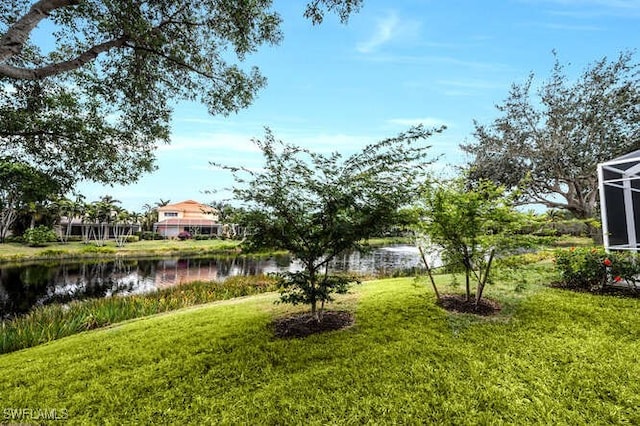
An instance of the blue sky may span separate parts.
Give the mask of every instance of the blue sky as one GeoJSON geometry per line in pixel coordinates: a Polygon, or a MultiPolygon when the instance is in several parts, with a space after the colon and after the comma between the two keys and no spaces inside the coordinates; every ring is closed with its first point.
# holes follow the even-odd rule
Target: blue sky
{"type": "Polygon", "coordinates": [[[246,61],[248,65],[258,65],[269,81],[250,108],[226,117],[208,115],[205,106],[189,103],[176,104],[172,125],[172,143],[157,151],[159,169],[129,186],[108,187],[83,183],[77,188],[90,202],[107,193],[120,200],[126,209],[140,211],[145,203],[152,204],[162,198],[173,202],[194,199],[205,203],[224,198],[226,194],[210,195],[202,191],[226,188],[233,183],[228,173],[210,168],[209,161],[258,168],[261,164],[260,154],[252,145],[251,138],[263,136],[265,126],[270,127],[279,139],[321,151],[337,151],[348,154],[367,144],[405,130],[412,124],[447,125],[447,131],[431,139],[433,155],[442,155],[435,169],[447,171],[466,160],[457,145],[473,138],[473,120],[488,124],[498,115],[495,105],[505,99],[511,84],[522,82],[534,71],[538,83],[548,76],[554,61],[552,50],[556,50],[569,75],[577,77],[588,64],[605,56],[613,59],[622,51],[637,48],[640,44],[640,0],[505,0],[499,1],[447,0],[365,0],[364,8],[344,26],[332,15],[320,26],[314,26],[302,17],[305,1],[275,0],[275,7],[283,16],[284,41],[279,46],[266,46],[246,61]]]}

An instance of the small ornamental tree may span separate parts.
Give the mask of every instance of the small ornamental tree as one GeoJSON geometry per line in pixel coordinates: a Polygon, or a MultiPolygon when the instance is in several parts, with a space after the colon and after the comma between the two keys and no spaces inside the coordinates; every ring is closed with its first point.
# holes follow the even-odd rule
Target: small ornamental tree
{"type": "Polygon", "coordinates": [[[328,266],[332,259],[343,252],[361,248],[362,241],[386,229],[398,219],[398,209],[408,204],[417,193],[419,183],[423,181],[427,165],[432,161],[427,159],[428,146],[420,142],[442,129],[427,130],[418,126],[396,136],[368,146],[361,151],[347,158],[336,152],[326,156],[303,148],[277,141],[267,128],[264,140],[253,140],[264,156],[265,166],[259,171],[216,164],[220,167],[233,172],[237,184],[234,192],[237,199],[245,203],[242,225],[247,229],[246,249],[285,249],[302,262],[303,271],[280,274],[281,301],[289,303],[310,305],[312,314],[317,321],[321,321],[325,303],[332,300],[332,294],[346,292],[351,279],[329,273],[328,266]]]}
{"type": "MultiPolygon", "coordinates": [[[[476,282],[475,303],[476,309],[482,298],[485,287],[490,280],[490,272],[495,256],[513,246],[515,231],[521,227],[524,215],[517,212],[514,208],[510,198],[505,196],[504,189],[496,186],[488,181],[482,181],[470,189],[463,178],[452,181],[441,182],[428,186],[418,204],[417,211],[420,218],[416,226],[419,233],[423,234],[428,242],[441,251],[445,258],[458,264],[463,268],[465,274],[466,294],[467,302],[471,304],[471,281],[476,282]]],[[[438,299],[439,294],[432,279],[438,299]]],[[[422,254],[425,247],[420,247],[422,254]]]]}

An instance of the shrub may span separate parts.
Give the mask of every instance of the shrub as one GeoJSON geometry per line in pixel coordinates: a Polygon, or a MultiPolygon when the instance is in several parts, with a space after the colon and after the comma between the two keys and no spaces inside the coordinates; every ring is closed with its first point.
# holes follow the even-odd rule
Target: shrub
{"type": "Polygon", "coordinates": [[[557,250],[555,258],[556,266],[561,276],[561,285],[565,287],[576,288],[580,288],[590,290],[602,287],[606,281],[607,271],[604,261],[607,257],[606,252],[600,248],[577,248],[573,247],[567,250],[557,250]]]}
{"type": "Polygon", "coordinates": [[[598,290],[609,284],[620,284],[625,283],[635,288],[640,282],[640,256],[630,252],[617,252],[607,253],[601,248],[577,248],[573,247],[569,249],[557,250],[555,256],[556,267],[561,276],[561,285],[565,287],[578,288],[589,290],[598,290]]]}
{"type": "Polygon", "coordinates": [[[40,226],[26,230],[23,235],[23,239],[26,244],[32,247],[38,247],[45,246],[48,242],[52,242],[57,240],[56,234],[51,228],[41,225],[40,226]]]}
{"type": "Polygon", "coordinates": [[[609,260],[608,264],[609,282],[615,284],[626,284],[635,289],[639,289],[640,279],[640,255],[633,252],[615,252],[610,254],[607,260],[609,260]]]}
{"type": "Polygon", "coordinates": [[[191,238],[191,234],[187,231],[182,231],[177,235],[178,239],[183,240],[189,239],[191,238]]]}
{"type": "Polygon", "coordinates": [[[141,233],[140,234],[139,238],[142,240],[159,240],[164,238],[157,232],[145,231],[141,233]]]}
{"type": "Polygon", "coordinates": [[[137,242],[140,240],[139,236],[135,235],[130,235],[126,237],[125,241],[128,243],[137,242]]]}

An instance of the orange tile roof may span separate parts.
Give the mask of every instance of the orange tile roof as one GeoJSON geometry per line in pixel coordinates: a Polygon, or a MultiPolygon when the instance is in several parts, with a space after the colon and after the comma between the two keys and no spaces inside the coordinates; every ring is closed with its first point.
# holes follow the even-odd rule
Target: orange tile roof
{"type": "Polygon", "coordinates": [[[169,204],[158,208],[158,211],[178,211],[201,212],[211,212],[216,213],[217,209],[207,205],[198,202],[193,200],[186,200],[181,202],[173,204],[169,204]]]}

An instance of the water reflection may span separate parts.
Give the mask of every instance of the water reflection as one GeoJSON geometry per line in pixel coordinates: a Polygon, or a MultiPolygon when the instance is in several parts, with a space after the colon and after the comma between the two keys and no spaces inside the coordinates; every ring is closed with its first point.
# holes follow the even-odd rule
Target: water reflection
{"type": "MultiPolygon", "coordinates": [[[[220,281],[230,276],[241,276],[300,270],[301,264],[286,254],[268,258],[236,257],[142,259],[122,259],[106,262],[76,262],[42,263],[0,268],[0,310],[3,318],[26,313],[35,306],[79,300],[149,292],[159,289],[194,281],[220,281]]],[[[365,274],[380,274],[389,275],[399,270],[410,270],[420,267],[418,252],[413,246],[397,246],[377,249],[367,253],[354,252],[335,259],[329,267],[334,271],[347,271],[365,274]]]]}

